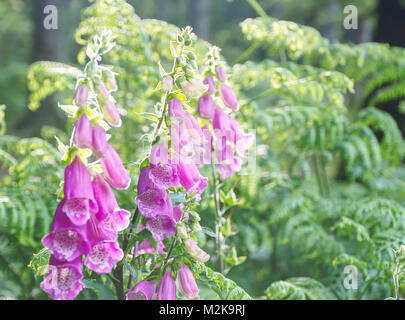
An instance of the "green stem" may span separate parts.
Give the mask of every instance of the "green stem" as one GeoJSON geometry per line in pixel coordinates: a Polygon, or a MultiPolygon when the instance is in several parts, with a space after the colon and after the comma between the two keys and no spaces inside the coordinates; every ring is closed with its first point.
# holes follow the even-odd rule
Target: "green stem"
{"type": "Polygon", "coordinates": [[[241,63],[243,62],[254,52],[262,45],[262,42],[255,42],[247,49],[235,60],[235,64],[241,63]]]}
{"type": "Polygon", "coordinates": [[[316,154],[312,156],[316,178],[319,189],[322,196],[325,196],[325,190],[322,181],[320,165],[318,155],[316,154]]]}
{"type": "Polygon", "coordinates": [[[220,230],[222,226],[221,219],[222,216],[220,208],[218,189],[218,182],[216,176],[216,172],[215,165],[213,159],[214,155],[212,153],[212,159],[211,164],[212,174],[214,185],[214,192],[215,208],[216,224],[217,246],[219,261],[219,268],[221,273],[223,274],[224,272],[224,263],[222,255],[223,248],[221,236],[221,230],[220,230]]]}
{"type": "Polygon", "coordinates": [[[330,193],[329,183],[326,171],[325,164],[323,157],[320,155],[318,155],[320,164],[321,174],[321,175],[323,182],[325,188],[326,196],[329,197],[330,193]]]}
{"type": "Polygon", "coordinates": [[[268,16],[264,10],[256,0],[247,0],[247,1],[258,15],[263,18],[269,17],[268,16]]]}

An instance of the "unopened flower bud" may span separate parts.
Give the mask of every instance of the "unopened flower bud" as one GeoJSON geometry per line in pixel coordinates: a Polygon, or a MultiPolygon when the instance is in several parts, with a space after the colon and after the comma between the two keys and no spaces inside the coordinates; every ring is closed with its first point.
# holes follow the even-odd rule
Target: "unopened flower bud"
{"type": "Polygon", "coordinates": [[[162,87],[164,91],[171,91],[173,87],[173,81],[172,77],[167,77],[162,80],[162,87]]]}
{"type": "Polygon", "coordinates": [[[218,66],[216,69],[216,73],[217,77],[221,82],[225,82],[227,79],[227,77],[225,71],[222,67],[218,66]]]}
{"type": "Polygon", "coordinates": [[[216,92],[216,88],[214,80],[211,75],[207,75],[203,83],[207,85],[208,85],[208,89],[207,93],[210,94],[215,94],[216,92]]]}
{"type": "Polygon", "coordinates": [[[190,97],[191,98],[195,98],[199,96],[200,94],[199,90],[194,87],[191,83],[186,80],[183,80],[180,85],[184,92],[186,96],[190,97]]]}
{"type": "Polygon", "coordinates": [[[196,60],[196,56],[193,52],[189,51],[188,53],[187,51],[187,55],[190,60],[196,60]]]}
{"type": "Polygon", "coordinates": [[[91,148],[93,152],[96,157],[101,158],[105,157],[107,150],[107,145],[106,132],[104,128],[98,125],[97,125],[93,127],[92,138],[92,144],[91,148]]]}
{"type": "Polygon", "coordinates": [[[208,88],[208,85],[205,85],[203,82],[196,78],[193,78],[191,82],[192,86],[194,87],[202,93],[206,92],[208,88]]]}
{"type": "Polygon", "coordinates": [[[202,95],[204,96],[201,96],[198,102],[198,114],[200,118],[206,119],[210,120],[213,119],[215,112],[215,103],[211,96],[207,95],[202,95]]]}
{"type": "Polygon", "coordinates": [[[184,242],[186,250],[190,255],[192,257],[197,260],[201,262],[206,262],[208,261],[210,257],[209,254],[208,254],[200,248],[198,246],[194,240],[191,237],[184,242]]]}
{"type": "Polygon", "coordinates": [[[176,300],[176,285],[175,281],[172,276],[170,270],[167,270],[163,277],[160,280],[157,292],[157,300],[176,300]]]}
{"type": "Polygon", "coordinates": [[[106,121],[112,126],[116,127],[120,127],[122,123],[121,120],[120,115],[117,108],[114,103],[108,100],[101,106],[101,107],[103,115],[106,121]]]}
{"type": "Polygon", "coordinates": [[[110,95],[108,90],[104,83],[102,82],[100,82],[96,87],[96,92],[98,95],[102,100],[106,100],[108,99],[110,95]]]}
{"type": "Polygon", "coordinates": [[[182,263],[180,267],[180,269],[177,275],[178,281],[179,279],[180,289],[184,296],[192,300],[198,299],[199,295],[199,289],[192,273],[188,267],[183,263],[182,263]]]}
{"type": "Polygon", "coordinates": [[[238,108],[238,101],[234,92],[232,88],[225,84],[221,84],[220,92],[222,100],[227,107],[233,110],[237,110],[238,108]]]}
{"type": "Polygon", "coordinates": [[[108,90],[112,91],[116,91],[117,89],[117,85],[115,76],[113,72],[109,71],[107,73],[107,80],[105,85],[108,90]]]}
{"type": "Polygon", "coordinates": [[[202,231],[202,227],[201,226],[199,223],[200,222],[194,222],[191,226],[192,231],[195,232],[200,232],[202,231]]]}
{"type": "Polygon", "coordinates": [[[88,87],[85,83],[77,88],[75,95],[75,102],[79,107],[83,107],[83,108],[87,106],[88,98],[88,87]]]}
{"type": "Polygon", "coordinates": [[[80,117],[80,118],[76,120],[74,127],[75,127],[74,132],[73,139],[78,148],[83,148],[81,149],[90,148],[92,144],[92,125],[90,121],[87,117],[85,113],[80,117]]]}
{"type": "Polygon", "coordinates": [[[156,284],[156,282],[150,281],[142,281],[138,283],[133,287],[133,288],[126,296],[126,300],[152,300],[155,294],[156,284]]]}
{"type": "Polygon", "coordinates": [[[178,223],[176,226],[176,230],[179,237],[184,240],[188,239],[187,229],[186,226],[182,223],[178,223]]]}

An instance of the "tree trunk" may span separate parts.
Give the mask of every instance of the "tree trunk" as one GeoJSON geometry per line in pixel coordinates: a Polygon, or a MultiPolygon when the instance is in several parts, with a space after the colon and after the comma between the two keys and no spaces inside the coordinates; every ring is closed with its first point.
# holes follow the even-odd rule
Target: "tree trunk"
{"type": "Polygon", "coordinates": [[[374,41],[388,43],[393,46],[398,46],[405,47],[405,36],[404,38],[405,30],[405,8],[401,4],[401,0],[380,0],[378,6],[378,21],[374,41]]]}
{"type": "MultiPolygon", "coordinates": [[[[48,15],[44,13],[44,8],[48,5],[55,5],[58,10],[58,14],[59,16],[63,6],[69,5],[70,0],[36,0],[31,2],[31,18],[34,26],[33,39],[33,44],[31,54],[31,62],[46,60],[51,61],[57,61],[58,55],[58,38],[63,36],[63,30],[58,29],[54,30],[54,29],[47,30],[44,26],[44,19],[48,15]]],[[[55,100],[53,96],[51,96],[41,102],[41,107],[35,112],[28,111],[17,125],[17,129],[22,131],[22,135],[32,135],[39,136],[42,125],[49,125],[60,126],[64,124],[58,116],[55,100]]]]}
{"type": "Polygon", "coordinates": [[[190,0],[190,24],[194,30],[197,35],[205,40],[209,40],[210,11],[211,0],[190,0]]]}

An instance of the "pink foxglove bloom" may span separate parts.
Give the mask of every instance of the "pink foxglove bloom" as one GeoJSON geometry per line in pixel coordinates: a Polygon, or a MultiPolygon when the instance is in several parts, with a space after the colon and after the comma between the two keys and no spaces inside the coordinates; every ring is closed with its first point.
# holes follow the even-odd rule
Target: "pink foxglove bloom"
{"type": "Polygon", "coordinates": [[[206,123],[202,128],[203,135],[204,137],[204,141],[202,145],[202,154],[200,160],[200,164],[203,165],[211,164],[212,162],[212,151],[213,139],[208,123],[206,123]]]}
{"type": "Polygon", "coordinates": [[[192,163],[185,163],[181,158],[177,166],[178,173],[181,185],[186,189],[187,193],[192,193],[190,192],[195,191],[196,195],[196,199],[198,202],[201,198],[201,194],[208,185],[206,177],[202,177],[196,165],[192,163]]]}
{"type": "Polygon", "coordinates": [[[176,229],[176,222],[173,217],[166,215],[158,215],[157,217],[152,219],[148,219],[146,226],[147,229],[151,232],[153,237],[156,242],[162,241],[162,240],[171,236],[175,233],[176,229]]]}
{"type": "Polygon", "coordinates": [[[171,200],[165,190],[168,186],[176,186],[178,183],[177,170],[174,170],[174,166],[167,165],[167,169],[162,170],[166,165],[158,166],[151,165],[142,169],[138,181],[138,195],[135,200],[142,215],[149,219],[154,219],[160,216],[164,216],[173,217],[173,209],[171,200]]]}
{"type": "Polygon", "coordinates": [[[133,287],[133,288],[126,296],[126,300],[153,300],[154,294],[155,296],[156,286],[156,282],[152,281],[142,281],[138,283],[133,287]]]}
{"type": "Polygon", "coordinates": [[[79,226],[74,225],[65,214],[62,209],[65,203],[64,199],[58,204],[52,224],[50,233],[43,237],[42,242],[45,247],[49,248],[54,257],[61,261],[71,261],[89,252],[90,248],[87,239],[87,230],[85,225],[79,226]]]}
{"type": "Polygon", "coordinates": [[[149,176],[154,183],[157,187],[163,189],[167,189],[171,187],[177,187],[179,183],[179,179],[176,166],[169,164],[160,164],[156,165],[150,165],[149,176]]]}
{"type": "Polygon", "coordinates": [[[163,277],[160,280],[157,292],[157,300],[176,300],[176,285],[175,281],[172,276],[170,270],[167,270],[163,277]]]}
{"type": "Polygon", "coordinates": [[[227,79],[227,77],[224,69],[220,66],[219,65],[216,69],[216,75],[219,81],[220,80],[221,82],[225,82],[227,79]]]}
{"type": "Polygon", "coordinates": [[[101,158],[105,157],[107,152],[107,143],[106,132],[104,128],[98,125],[97,125],[93,127],[92,136],[92,143],[91,148],[93,152],[96,157],[101,158]]]}
{"type": "Polygon", "coordinates": [[[172,118],[184,118],[184,112],[182,104],[177,98],[174,98],[170,100],[168,104],[168,109],[169,117],[172,118]]]}
{"type": "Polygon", "coordinates": [[[98,222],[98,227],[108,238],[113,239],[117,239],[117,232],[125,230],[129,225],[130,213],[126,210],[120,208],[117,202],[114,194],[107,182],[99,175],[96,175],[93,179],[92,183],[94,194],[94,196],[99,208],[99,211],[97,215],[98,222]]]}
{"type": "Polygon", "coordinates": [[[164,249],[164,245],[162,241],[158,242],[157,244],[157,248],[155,249],[151,246],[148,239],[146,239],[139,243],[137,253],[136,251],[136,256],[138,256],[147,253],[159,253],[164,255],[165,253],[163,249],[164,249]]]}
{"type": "Polygon", "coordinates": [[[189,268],[188,268],[183,262],[180,267],[180,269],[177,275],[178,281],[179,279],[180,289],[184,296],[188,298],[189,299],[194,300],[199,298],[199,290],[197,284],[193,275],[189,268]]]}
{"type": "Polygon", "coordinates": [[[207,75],[205,79],[204,80],[204,84],[208,85],[208,88],[207,93],[209,94],[213,94],[213,96],[216,92],[216,86],[214,80],[211,75],[207,75]]]}
{"type": "Polygon", "coordinates": [[[178,163],[179,159],[179,156],[186,158],[195,163],[199,163],[202,145],[204,141],[204,136],[202,130],[194,116],[190,113],[183,110],[181,103],[178,99],[172,99],[169,104],[169,117],[171,122],[170,127],[170,131],[172,147],[175,151],[172,155],[172,163],[178,163]]]}
{"type": "Polygon", "coordinates": [[[169,157],[170,157],[168,148],[167,141],[161,140],[156,144],[154,145],[151,151],[150,162],[150,163],[154,165],[165,164],[169,164],[169,157]]]}
{"type": "Polygon", "coordinates": [[[183,214],[182,209],[184,208],[184,204],[182,203],[179,204],[179,205],[173,208],[173,217],[177,223],[178,222],[181,220],[183,214]]]}
{"type": "Polygon", "coordinates": [[[101,106],[101,108],[104,118],[111,126],[116,127],[120,127],[122,123],[120,115],[117,108],[115,104],[109,100],[106,100],[101,106]]]}
{"type": "Polygon", "coordinates": [[[83,148],[81,149],[90,148],[92,144],[92,125],[90,121],[85,113],[83,113],[83,114],[80,118],[76,120],[74,127],[74,134],[73,139],[78,148],[83,148]]]}
{"type": "Polygon", "coordinates": [[[223,180],[227,179],[230,175],[241,170],[243,160],[238,157],[234,157],[230,162],[223,164],[218,164],[217,166],[218,170],[220,173],[220,179],[223,180]]]}
{"type": "Polygon", "coordinates": [[[192,85],[191,83],[186,80],[183,80],[180,85],[184,92],[187,97],[191,98],[195,98],[199,96],[200,94],[200,90],[199,90],[192,85]]]}
{"type": "Polygon", "coordinates": [[[213,119],[215,112],[215,103],[212,97],[208,95],[204,95],[199,99],[198,104],[198,114],[200,118],[206,119],[210,120],[213,119]]]}
{"type": "Polygon", "coordinates": [[[250,148],[254,141],[254,135],[252,134],[245,134],[243,129],[239,123],[239,122],[235,120],[232,116],[228,115],[229,119],[230,126],[234,133],[234,137],[235,139],[234,141],[236,148],[237,153],[242,157],[244,157],[247,149],[250,148]]]}
{"type": "Polygon", "coordinates": [[[165,91],[171,91],[173,87],[173,81],[172,77],[167,77],[162,80],[162,89],[165,91]]]}
{"type": "Polygon", "coordinates": [[[70,262],[62,262],[58,260],[53,256],[51,256],[48,273],[45,276],[43,281],[40,285],[41,289],[51,295],[54,300],[73,300],[84,287],[81,281],[83,277],[82,272],[82,258],[79,257],[70,262]]]}
{"type": "Polygon", "coordinates": [[[115,150],[111,145],[107,144],[105,157],[101,159],[101,164],[103,171],[104,175],[109,183],[116,189],[127,189],[129,186],[131,181],[130,177],[128,173],[124,167],[120,158],[118,154],[115,150]]]}
{"type": "Polygon", "coordinates": [[[64,197],[66,201],[63,206],[63,210],[72,223],[79,226],[85,224],[89,219],[91,214],[97,212],[98,208],[97,204],[94,199],[93,189],[91,183],[91,176],[86,166],[85,166],[77,155],[73,161],[65,170],[64,193],[64,197]]]}
{"type": "Polygon", "coordinates": [[[124,255],[123,251],[120,249],[119,244],[115,241],[104,240],[99,242],[94,245],[86,257],[85,264],[88,268],[94,271],[99,274],[111,273],[114,265],[123,259],[124,255]]]}
{"type": "Polygon", "coordinates": [[[221,84],[220,90],[221,98],[225,105],[226,106],[231,109],[233,110],[237,110],[238,108],[238,101],[236,96],[232,88],[225,84],[221,84]]]}
{"type": "Polygon", "coordinates": [[[89,90],[87,85],[85,83],[77,88],[75,95],[75,102],[77,106],[84,108],[87,106],[88,98],[88,92],[89,90]]]}
{"type": "Polygon", "coordinates": [[[98,222],[96,217],[91,217],[91,218],[87,225],[88,229],[88,240],[92,247],[86,257],[85,265],[92,270],[100,274],[105,273],[110,273],[115,263],[121,260],[124,255],[122,250],[121,250],[117,241],[108,239],[104,233],[99,230],[98,226],[98,222]]]}
{"type": "Polygon", "coordinates": [[[143,216],[149,219],[155,218],[161,215],[166,215],[171,217],[173,214],[173,209],[172,204],[170,198],[164,190],[158,189],[149,189],[137,196],[135,201],[137,204],[140,211],[143,216]]]}
{"type": "Polygon", "coordinates": [[[206,262],[208,261],[210,257],[209,254],[208,254],[200,248],[192,238],[190,238],[184,241],[186,250],[190,255],[192,257],[198,261],[202,262],[206,262]]]}
{"type": "Polygon", "coordinates": [[[151,172],[151,166],[149,166],[142,169],[139,176],[137,189],[138,195],[138,196],[150,189],[161,189],[156,186],[151,177],[150,170],[151,172]]]}

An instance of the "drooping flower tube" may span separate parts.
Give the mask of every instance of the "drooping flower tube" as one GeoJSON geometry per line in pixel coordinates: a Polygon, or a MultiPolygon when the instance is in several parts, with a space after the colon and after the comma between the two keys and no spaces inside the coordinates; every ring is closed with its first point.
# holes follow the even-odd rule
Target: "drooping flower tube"
{"type": "Polygon", "coordinates": [[[189,299],[194,300],[199,298],[199,290],[197,284],[193,275],[189,268],[183,263],[182,262],[177,276],[180,285],[180,289],[184,296],[188,298],[189,299]]]}
{"type": "Polygon", "coordinates": [[[157,292],[157,300],[176,300],[176,284],[171,274],[171,271],[168,269],[164,275],[160,280],[157,292]]]}
{"type": "Polygon", "coordinates": [[[165,215],[158,215],[156,218],[148,219],[146,226],[147,229],[151,232],[153,237],[156,242],[162,241],[162,240],[171,236],[176,232],[176,222],[173,216],[165,215]]]}
{"type": "MultiPolygon", "coordinates": [[[[136,252],[134,252],[135,256],[138,256],[147,253],[159,253],[163,255],[165,254],[164,250],[164,245],[162,241],[158,241],[157,244],[156,249],[151,246],[149,241],[150,240],[146,239],[139,243],[139,244],[136,252]]],[[[142,231],[146,227],[142,224],[141,223],[138,229],[138,232],[142,231]]]]}
{"type": "Polygon", "coordinates": [[[107,237],[104,233],[99,230],[98,225],[98,219],[94,216],[90,218],[90,219],[87,225],[88,229],[87,233],[89,242],[91,246],[90,250],[86,257],[85,264],[88,268],[100,274],[109,273],[111,272],[113,267],[118,261],[122,260],[124,256],[123,252],[119,246],[117,240],[112,240],[107,237]]]}
{"type": "Polygon", "coordinates": [[[156,288],[156,282],[152,281],[140,281],[142,282],[137,283],[126,296],[126,300],[152,300],[155,294],[156,288]]]}
{"type": "Polygon", "coordinates": [[[48,271],[40,285],[41,289],[51,295],[54,300],[73,300],[84,287],[83,283],[80,281],[83,277],[82,272],[82,258],[78,257],[74,260],[70,262],[64,262],[60,261],[53,256],[51,256],[48,271]]]}
{"type": "Polygon", "coordinates": [[[202,130],[194,116],[190,112],[184,111],[180,101],[176,98],[169,101],[169,108],[170,128],[171,146],[174,151],[171,155],[171,159],[172,163],[176,164],[179,162],[179,158],[182,157],[185,162],[190,162],[199,165],[201,164],[201,160],[204,149],[205,137],[202,130]]]}
{"type": "Polygon", "coordinates": [[[112,101],[108,100],[105,101],[105,102],[101,104],[101,108],[104,118],[111,126],[116,127],[120,127],[122,123],[120,115],[116,106],[112,101]]]}
{"type": "Polygon", "coordinates": [[[208,184],[206,177],[202,177],[196,165],[192,163],[185,163],[181,157],[177,166],[179,178],[181,184],[186,190],[189,194],[193,191],[195,191],[195,196],[197,201],[201,201],[201,193],[204,191],[208,184]]]}
{"type": "Polygon", "coordinates": [[[43,237],[42,242],[45,247],[49,248],[54,257],[61,261],[72,261],[81,256],[88,253],[90,249],[90,247],[87,241],[87,229],[85,225],[77,226],[73,224],[63,211],[66,200],[64,199],[58,204],[51,227],[51,232],[43,237]]]}
{"type": "Polygon", "coordinates": [[[64,197],[66,200],[62,209],[73,224],[80,226],[85,224],[89,219],[91,214],[97,213],[98,207],[95,200],[91,183],[91,176],[86,166],[82,162],[77,154],[73,161],[65,170],[64,193],[64,197]]]}
{"type": "Polygon", "coordinates": [[[213,119],[215,112],[215,103],[211,96],[209,95],[205,95],[201,96],[198,102],[198,114],[200,118],[206,119],[210,120],[213,119]]]}
{"type": "Polygon", "coordinates": [[[207,93],[210,94],[214,95],[216,92],[216,86],[214,80],[211,75],[207,75],[205,79],[204,80],[204,84],[208,85],[208,88],[207,93]]]}
{"type": "Polygon", "coordinates": [[[220,93],[223,103],[229,108],[233,110],[237,110],[238,108],[238,101],[236,96],[232,88],[227,85],[223,83],[220,88],[220,93]]]}
{"type": "Polygon", "coordinates": [[[92,125],[90,121],[85,113],[83,113],[83,114],[80,118],[76,120],[74,127],[75,126],[73,139],[78,148],[90,148],[92,145],[92,125]]]}
{"type": "Polygon", "coordinates": [[[245,134],[241,126],[233,117],[226,113],[221,108],[216,108],[214,118],[212,122],[216,138],[216,143],[215,147],[218,163],[217,167],[221,174],[221,180],[228,178],[232,173],[240,171],[242,166],[242,159],[236,156],[234,150],[236,149],[237,154],[242,157],[244,157],[247,149],[253,144],[254,136],[250,134],[245,134]]]}
{"type": "Polygon", "coordinates": [[[207,262],[211,256],[202,250],[192,238],[188,238],[190,239],[185,240],[184,244],[185,244],[186,251],[190,254],[190,256],[197,260],[201,262],[207,262]]]}
{"type": "Polygon", "coordinates": [[[118,154],[115,150],[111,145],[107,144],[106,146],[105,155],[101,160],[101,164],[103,171],[104,175],[107,180],[114,188],[119,189],[126,189],[129,187],[131,180],[129,175],[127,171],[123,165],[121,160],[118,154]]]}
{"type": "Polygon", "coordinates": [[[220,66],[217,66],[215,72],[216,70],[216,75],[219,81],[221,82],[225,82],[227,79],[227,77],[224,69],[220,66]]]}
{"type": "Polygon", "coordinates": [[[110,98],[110,94],[108,89],[103,82],[99,82],[96,87],[96,92],[99,98],[103,101],[108,100],[110,98]]]}
{"type": "Polygon", "coordinates": [[[99,210],[96,216],[99,222],[98,225],[98,229],[103,233],[110,239],[117,239],[119,231],[125,230],[129,225],[130,213],[126,210],[120,208],[117,202],[114,194],[107,182],[99,175],[95,175],[92,182],[94,196],[99,208],[99,210]]]}
{"type": "Polygon", "coordinates": [[[145,217],[149,219],[156,218],[161,215],[173,216],[173,209],[171,201],[165,190],[158,188],[150,177],[150,166],[142,169],[139,177],[138,186],[138,195],[135,200],[138,206],[140,213],[145,217]]]}
{"type": "Polygon", "coordinates": [[[86,84],[82,84],[76,89],[75,98],[75,102],[77,106],[84,108],[87,106],[88,98],[88,92],[89,90],[87,85],[86,84]]]}
{"type": "Polygon", "coordinates": [[[175,232],[175,225],[176,223],[173,217],[173,206],[170,198],[166,193],[165,189],[178,184],[177,172],[171,170],[176,168],[168,165],[160,165],[156,166],[151,164],[151,166],[142,169],[141,172],[138,183],[138,196],[135,200],[142,215],[148,218],[146,227],[152,234],[156,242],[162,241],[165,238],[172,236],[175,232]],[[165,167],[170,170],[161,169],[165,167]]]}
{"type": "Polygon", "coordinates": [[[106,156],[108,147],[106,132],[104,128],[98,125],[93,126],[92,135],[92,141],[91,148],[95,156],[99,158],[103,158],[106,156]]]}

